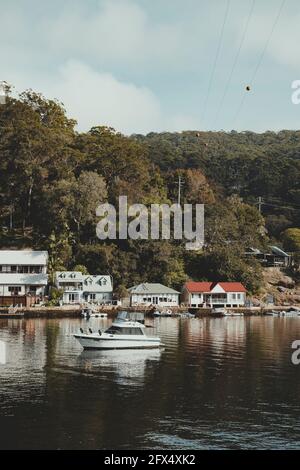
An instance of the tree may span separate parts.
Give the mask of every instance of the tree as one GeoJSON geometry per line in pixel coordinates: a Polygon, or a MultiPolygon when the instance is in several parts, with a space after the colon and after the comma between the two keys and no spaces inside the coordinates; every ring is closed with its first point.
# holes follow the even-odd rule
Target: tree
{"type": "Polygon", "coordinates": [[[35,207],[38,203],[40,193],[43,185],[55,180],[62,174],[71,174],[78,151],[72,148],[75,121],[66,118],[64,109],[59,103],[52,100],[47,100],[40,95],[30,91],[21,94],[18,99],[8,98],[5,105],[0,107],[0,184],[6,199],[14,207],[14,222],[23,228],[34,223],[35,207]]]}
{"type": "Polygon", "coordinates": [[[297,253],[300,252],[300,228],[289,228],[283,232],[282,236],[284,248],[288,251],[297,253]]]}
{"type": "Polygon", "coordinates": [[[124,284],[120,284],[115,290],[114,295],[116,298],[116,299],[121,300],[125,298],[128,298],[130,295],[125,285],[124,284]]]}
{"type": "Polygon", "coordinates": [[[218,282],[223,281],[238,281],[243,283],[249,292],[254,293],[258,292],[260,288],[262,280],[262,274],[260,264],[254,260],[246,261],[238,254],[234,248],[235,247],[214,247],[213,251],[201,253],[194,257],[193,262],[193,275],[196,280],[202,280],[218,282]]]}
{"type": "Polygon", "coordinates": [[[85,265],[76,264],[73,269],[73,271],[80,272],[84,275],[88,275],[89,274],[88,270],[85,265]]]}
{"type": "Polygon", "coordinates": [[[49,252],[48,264],[49,280],[52,285],[54,284],[55,274],[56,271],[64,271],[66,265],[71,257],[72,251],[71,247],[69,243],[69,237],[65,234],[63,237],[62,235],[58,236],[54,233],[52,233],[47,241],[47,244],[49,252]]]}
{"type": "Polygon", "coordinates": [[[80,175],[74,188],[74,197],[73,218],[77,226],[78,238],[80,237],[80,227],[88,223],[94,223],[96,226],[96,209],[99,204],[107,200],[107,190],[104,178],[95,172],[87,171],[83,171],[80,175]]]}

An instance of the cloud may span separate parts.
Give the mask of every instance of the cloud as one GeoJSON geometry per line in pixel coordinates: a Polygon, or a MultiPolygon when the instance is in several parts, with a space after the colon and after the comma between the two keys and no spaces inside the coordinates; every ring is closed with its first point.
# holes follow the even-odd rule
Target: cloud
{"type": "MultiPolygon", "coordinates": [[[[1,78],[15,84],[19,91],[31,87],[51,98],[55,97],[64,102],[69,115],[79,120],[79,129],[85,130],[98,123],[111,125],[127,133],[161,130],[201,129],[200,119],[218,44],[226,3],[218,0],[203,3],[196,0],[153,0],[91,0],[87,3],[80,0],[54,0],[42,3],[37,0],[18,0],[18,2],[7,2],[1,13],[0,44],[1,78]]],[[[289,93],[290,84],[298,67],[298,44],[300,40],[298,5],[295,0],[290,0],[286,4],[255,80],[255,93],[251,94],[239,120],[239,129],[258,129],[258,119],[262,120],[259,127],[272,128],[276,113],[287,121],[296,112],[286,107],[285,100],[290,106],[290,97],[284,95],[284,88],[289,93]],[[276,112],[265,105],[264,112],[258,115],[257,110],[267,100],[266,95],[276,103],[276,112]]],[[[230,129],[232,117],[238,108],[245,85],[251,77],[258,61],[277,13],[281,0],[274,0],[274,8],[270,9],[269,0],[257,1],[247,35],[218,122],[221,128],[230,129]]],[[[251,3],[232,0],[204,120],[207,125],[213,122],[244,30],[251,3]]]]}
{"type": "MultiPolygon", "coordinates": [[[[248,33],[245,45],[246,52],[261,53],[268,43],[265,59],[269,57],[273,58],[278,63],[285,66],[299,69],[300,62],[299,59],[299,50],[300,32],[299,28],[300,16],[298,12],[298,8],[294,10],[291,2],[289,10],[287,2],[283,8],[277,22],[275,23],[278,14],[281,1],[278,1],[271,10],[268,5],[260,5],[260,10],[252,17],[251,26],[248,33]],[[271,37],[270,36],[273,27],[274,28],[271,37]]],[[[239,29],[241,25],[236,24],[239,29]]],[[[257,60],[260,60],[258,55],[257,60]]]]}
{"type": "Polygon", "coordinates": [[[95,71],[87,65],[75,60],[70,60],[60,69],[58,81],[43,84],[44,91],[48,97],[56,97],[64,103],[69,116],[78,119],[79,129],[85,131],[96,125],[106,125],[111,126],[127,134],[134,133],[144,133],[166,129],[170,130],[179,130],[199,127],[199,123],[191,117],[177,114],[169,116],[163,110],[159,100],[148,87],[139,87],[133,84],[117,80],[112,74],[95,71]]]}

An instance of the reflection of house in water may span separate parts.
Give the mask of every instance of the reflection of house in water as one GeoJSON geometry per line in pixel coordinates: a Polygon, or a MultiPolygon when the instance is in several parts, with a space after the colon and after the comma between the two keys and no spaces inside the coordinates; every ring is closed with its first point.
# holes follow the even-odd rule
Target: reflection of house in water
{"type": "Polygon", "coordinates": [[[186,340],[189,344],[189,347],[199,348],[199,344],[203,348],[211,348],[220,352],[226,348],[230,343],[239,344],[243,344],[245,340],[246,328],[246,319],[243,317],[234,317],[212,318],[205,317],[201,321],[197,320],[187,322],[187,329],[186,340]]]}

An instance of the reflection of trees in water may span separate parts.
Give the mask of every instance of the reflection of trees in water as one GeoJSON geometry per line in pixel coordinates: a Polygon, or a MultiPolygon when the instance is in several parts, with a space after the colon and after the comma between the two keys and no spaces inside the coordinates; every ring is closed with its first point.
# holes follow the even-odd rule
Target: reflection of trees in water
{"type": "MultiPolygon", "coordinates": [[[[43,442],[43,447],[82,448],[120,448],[129,443],[145,442],[145,435],[158,436],[162,434],[190,439],[204,432],[207,427],[229,426],[243,422],[246,427],[254,422],[261,425],[278,410],[278,404],[287,404],[287,414],[299,408],[297,401],[300,385],[300,379],[296,368],[290,364],[289,349],[292,341],[300,337],[300,318],[247,317],[213,319],[156,319],[155,328],[166,345],[165,350],[82,352],[72,335],[78,328],[82,320],[48,320],[18,321],[21,353],[26,355],[31,354],[31,363],[36,358],[46,364],[45,369],[37,375],[28,369],[22,369],[22,374],[32,373],[31,394],[36,393],[36,380],[40,377],[43,390],[43,406],[32,406],[26,413],[42,422],[41,435],[35,437],[43,442]]],[[[12,327],[15,336],[16,325],[12,327]]]]}

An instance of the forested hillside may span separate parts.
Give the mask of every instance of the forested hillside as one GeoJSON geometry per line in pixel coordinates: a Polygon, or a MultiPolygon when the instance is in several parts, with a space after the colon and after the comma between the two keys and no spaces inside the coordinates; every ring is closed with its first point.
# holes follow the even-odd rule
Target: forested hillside
{"type": "Polygon", "coordinates": [[[62,105],[29,90],[15,99],[9,98],[5,105],[0,105],[0,247],[30,247],[50,250],[50,270],[73,268],[79,264],[85,266],[90,273],[110,273],[119,290],[141,281],[161,282],[179,288],[185,279],[240,280],[252,291],[258,290],[261,281],[260,268],[255,262],[245,262],[243,252],[248,246],[263,247],[271,240],[297,252],[300,248],[298,235],[300,208],[300,131],[268,132],[264,134],[244,133],[206,133],[198,131],[126,136],[102,125],[93,127],[88,133],[78,133],[75,129],[76,122],[67,118],[62,105]],[[203,252],[187,252],[184,247],[184,242],[172,241],[121,240],[101,241],[96,237],[97,218],[94,210],[99,203],[108,201],[117,206],[118,195],[127,195],[130,203],[172,203],[177,201],[179,174],[183,179],[182,202],[206,204],[205,217],[206,246],[203,252]],[[258,197],[263,197],[262,216],[258,210],[258,197]]]}

